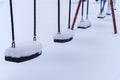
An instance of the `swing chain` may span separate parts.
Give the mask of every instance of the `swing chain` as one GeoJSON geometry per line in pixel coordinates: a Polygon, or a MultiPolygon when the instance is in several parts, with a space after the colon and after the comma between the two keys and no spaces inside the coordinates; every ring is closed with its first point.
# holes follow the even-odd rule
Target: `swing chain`
{"type": "Polygon", "coordinates": [[[15,40],[14,42],[13,40],[12,45],[12,46],[10,47],[15,48],[15,40]]]}
{"type": "Polygon", "coordinates": [[[33,38],[33,41],[37,41],[37,39],[35,35],[33,38]]]}

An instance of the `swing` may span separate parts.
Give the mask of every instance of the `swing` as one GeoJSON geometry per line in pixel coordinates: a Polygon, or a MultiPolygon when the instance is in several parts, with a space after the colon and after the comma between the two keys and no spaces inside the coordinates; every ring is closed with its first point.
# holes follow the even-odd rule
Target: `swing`
{"type": "Polygon", "coordinates": [[[58,31],[56,35],[54,37],[54,42],[61,43],[63,43],[71,41],[73,38],[73,34],[74,36],[73,30],[70,29],[70,20],[71,16],[70,18],[71,14],[71,0],[69,0],[69,14],[68,25],[68,29],[65,33],[61,33],[60,28],[60,0],[58,0],[58,31]]]}
{"type": "Polygon", "coordinates": [[[34,0],[34,34],[33,41],[32,42],[24,43],[19,44],[21,45],[16,45],[15,42],[14,27],[13,13],[12,4],[12,0],[10,0],[9,4],[10,2],[10,8],[11,22],[12,36],[12,46],[6,49],[5,54],[5,59],[6,61],[17,62],[17,63],[27,61],[37,57],[41,55],[42,53],[42,47],[40,43],[38,41],[37,43],[36,32],[36,0],[34,0]]]}
{"type": "MultiPolygon", "coordinates": [[[[114,34],[117,34],[117,30],[116,21],[115,17],[114,8],[113,0],[111,0],[107,3],[110,4],[111,11],[112,15],[113,24],[114,30],[114,34]]],[[[106,0],[105,0],[103,5],[103,9],[102,7],[101,12],[103,12],[106,0]]]]}
{"type": "Polygon", "coordinates": [[[116,0],[113,0],[113,5],[115,11],[116,9],[116,0]]]}
{"type": "Polygon", "coordinates": [[[100,12],[97,18],[104,19],[105,17],[104,9],[106,1],[107,0],[100,0],[100,12]]]}
{"type": "Polygon", "coordinates": [[[111,15],[110,4],[110,0],[108,0],[108,5],[106,15],[111,15]]]}
{"type": "Polygon", "coordinates": [[[82,2],[82,14],[81,12],[82,15],[81,20],[78,24],[78,28],[85,29],[89,28],[90,26],[91,28],[91,23],[88,18],[89,8],[89,0],[87,0],[87,10],[86,15],[86,19],[85,21],[83,17],[84,13],[84,0],[82,2]]]}

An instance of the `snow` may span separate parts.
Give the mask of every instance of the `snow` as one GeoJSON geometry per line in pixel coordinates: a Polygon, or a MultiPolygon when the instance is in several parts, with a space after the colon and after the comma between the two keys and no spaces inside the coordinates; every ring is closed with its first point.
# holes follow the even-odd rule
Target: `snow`
{"type": "Polygon", "coordinates": [[[42,47],[40,43],[38,42],[32,41],[34,42],[28,42],[17,44],[15,48],[8,47],[10,48],[6,49],[5,53],[5,57],[6,56],[17,58],[28,56],[35,54],[39,52],[40,54],[42,51],[42,47]],[[22,45],[21,46],[21,44],[22,44],[22,45]]]}
{"type": "Polygon", "coordinates": [[[74,36],[74,34],[73,30],[68,30],[70,29],[66,30],[66,31],[61,33],[57,33],[54,37],[54,39],[56,39],[63,40],[68,39],[74,36]]]}
{"type": "MultiPolygon", "coordinates": [[[[7,48],[11,46],[11,31],[10,24],[9,9],[9,5],[8,0],[1,0],[0,3],[0,80],[120,80],[120,26],[120,22],[119,24],[120,18],[120,8],[119,6],[120,0],[117,0],[116,9],[115,11],[117,24],[118,34],[114,34],[112,19],[111,15],[107,16],[103,19],[98,19],[97,17],[99,13],[99,3],[96,3],[95,0],[90,0],[90,8],[89,19],[91,22],[92,26],[89,28],[84,30],[82,29],[77,29],[77,25],[81,18],[81,16],[79,13],[77,20],[74,31],[74,36],[73,40],[68,43],[61,44],[55,43],[53,41],[54,35],[56,34],[57,30],[57,0],[37,0],[37,39],[42,45],[42,55],[32,60],[25,62],[19,64],[15,63],[8,62],[4,60],[5,55],[4,53],[6,49],[7,48]]],[[[14,13],[15,23],[15,35],[16,45],[27,41],[31,41],[33,36],[33,0],[13,0],[14,13]]],[[[61,0],[61,31],[65,32],[67,28],[68,18],[68,1],[70,0],[61,0]]],[[[71,22],[72,22],[78,0],[72,0],[72,13],[71,22]]]]}
{"type": "Polygon", "coordinates": [[[78,27],[86,27],[91,26],[91,22],[88,20],[82,20],[84,21],[80,21],[78,24],[78,27]]]}
{"type": "Polygon", "coordinates": [[[109,9],[106,13],[106,15],[111,15],[111,11],[109,9]]]}
{"type": "Polygon", "coordinates": [[[104,18],[105,16],[105,14],[100,14],[99,13],[98,18],[104,18]]]}

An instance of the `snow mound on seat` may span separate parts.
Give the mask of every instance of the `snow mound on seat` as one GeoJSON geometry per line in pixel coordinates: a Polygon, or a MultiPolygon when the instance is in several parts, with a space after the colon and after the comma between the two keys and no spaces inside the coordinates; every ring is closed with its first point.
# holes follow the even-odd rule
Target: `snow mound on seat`
{"type": "Polygon", "coordinates": [[[16,47],[14,48],[10,48],[12,47],[7,48],[5,52],[5,56],[6,56],[10,57],[8,56],[18,58],[32,55],[37,53],[41,53],[42,51],[42,45],[38,42],[33,41],[33,42],[22,43],[20,44],[16,44],[16,47]]]}
{"type": "Polygon", "coordinates": [[[78,23],[78,27],[90,27],[91,26],[91,22],[88,20],[84,20],[86,21],[81,21],[78,23]]]}
{"type": "Polygon", "coordinates": [[[54,39],[59,39],[63,40],[64,39],[68,39],[74,36],[74,34],[73,30],[69,30],[69,29],[65,32],[61,33],[57,33],[54,37],[54,39]]]}

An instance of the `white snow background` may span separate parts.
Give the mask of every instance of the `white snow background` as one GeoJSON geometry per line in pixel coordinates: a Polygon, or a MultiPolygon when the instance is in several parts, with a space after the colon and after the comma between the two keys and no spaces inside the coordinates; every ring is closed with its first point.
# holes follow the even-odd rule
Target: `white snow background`
{"type": "MultiPolygon", "coordinates": [[[[9,4],[9,0],[0,0],[0,80],[120,80],[120,26],[120,10],[119,6],[120,1],[118,0],[117,1],[117,5],[116,3],[117,10],[115,11],[117,24],[118,34],[115,35],[113,29],[113,25],[111,16],[106,16],[106,18],[104,19],[97,19],[97,17],[99,13],[99,3],[97,3],[93,0],[90,0],[90,8],[89,19],[93,25],[89,28],[84,30],[76,28],[77,23],[81,20],[80,13],[76,23],[74,33],[74,38],[71,42],[60,44],[62,43],[54,43],[53,40],[54,35],[57,33],[57,0],[37,0],[37,39],[42,45],[43,46],[42,55],[37,58],[34,59],[26,62],[20,63],[18,63],[8,62],[4,60],[5,55],[4,53],[7,48],[11,46],[11,27],[10,23],[9,4]]],[[[33,35],[33,0],[13,0],[13,4],[14,16],[16,45],[21,42],[31,41],[32,41],[33,35]]],[[[61,0],[61,27],[62,31],[66,31],[68,24],[68,1],[70,0],[61,0]]],[[[72,23],[78,0],[72,0],[72,19],[71,21],[72,23]]],[[[106,7],[105,10],[106,12],[106,7]]]]}

